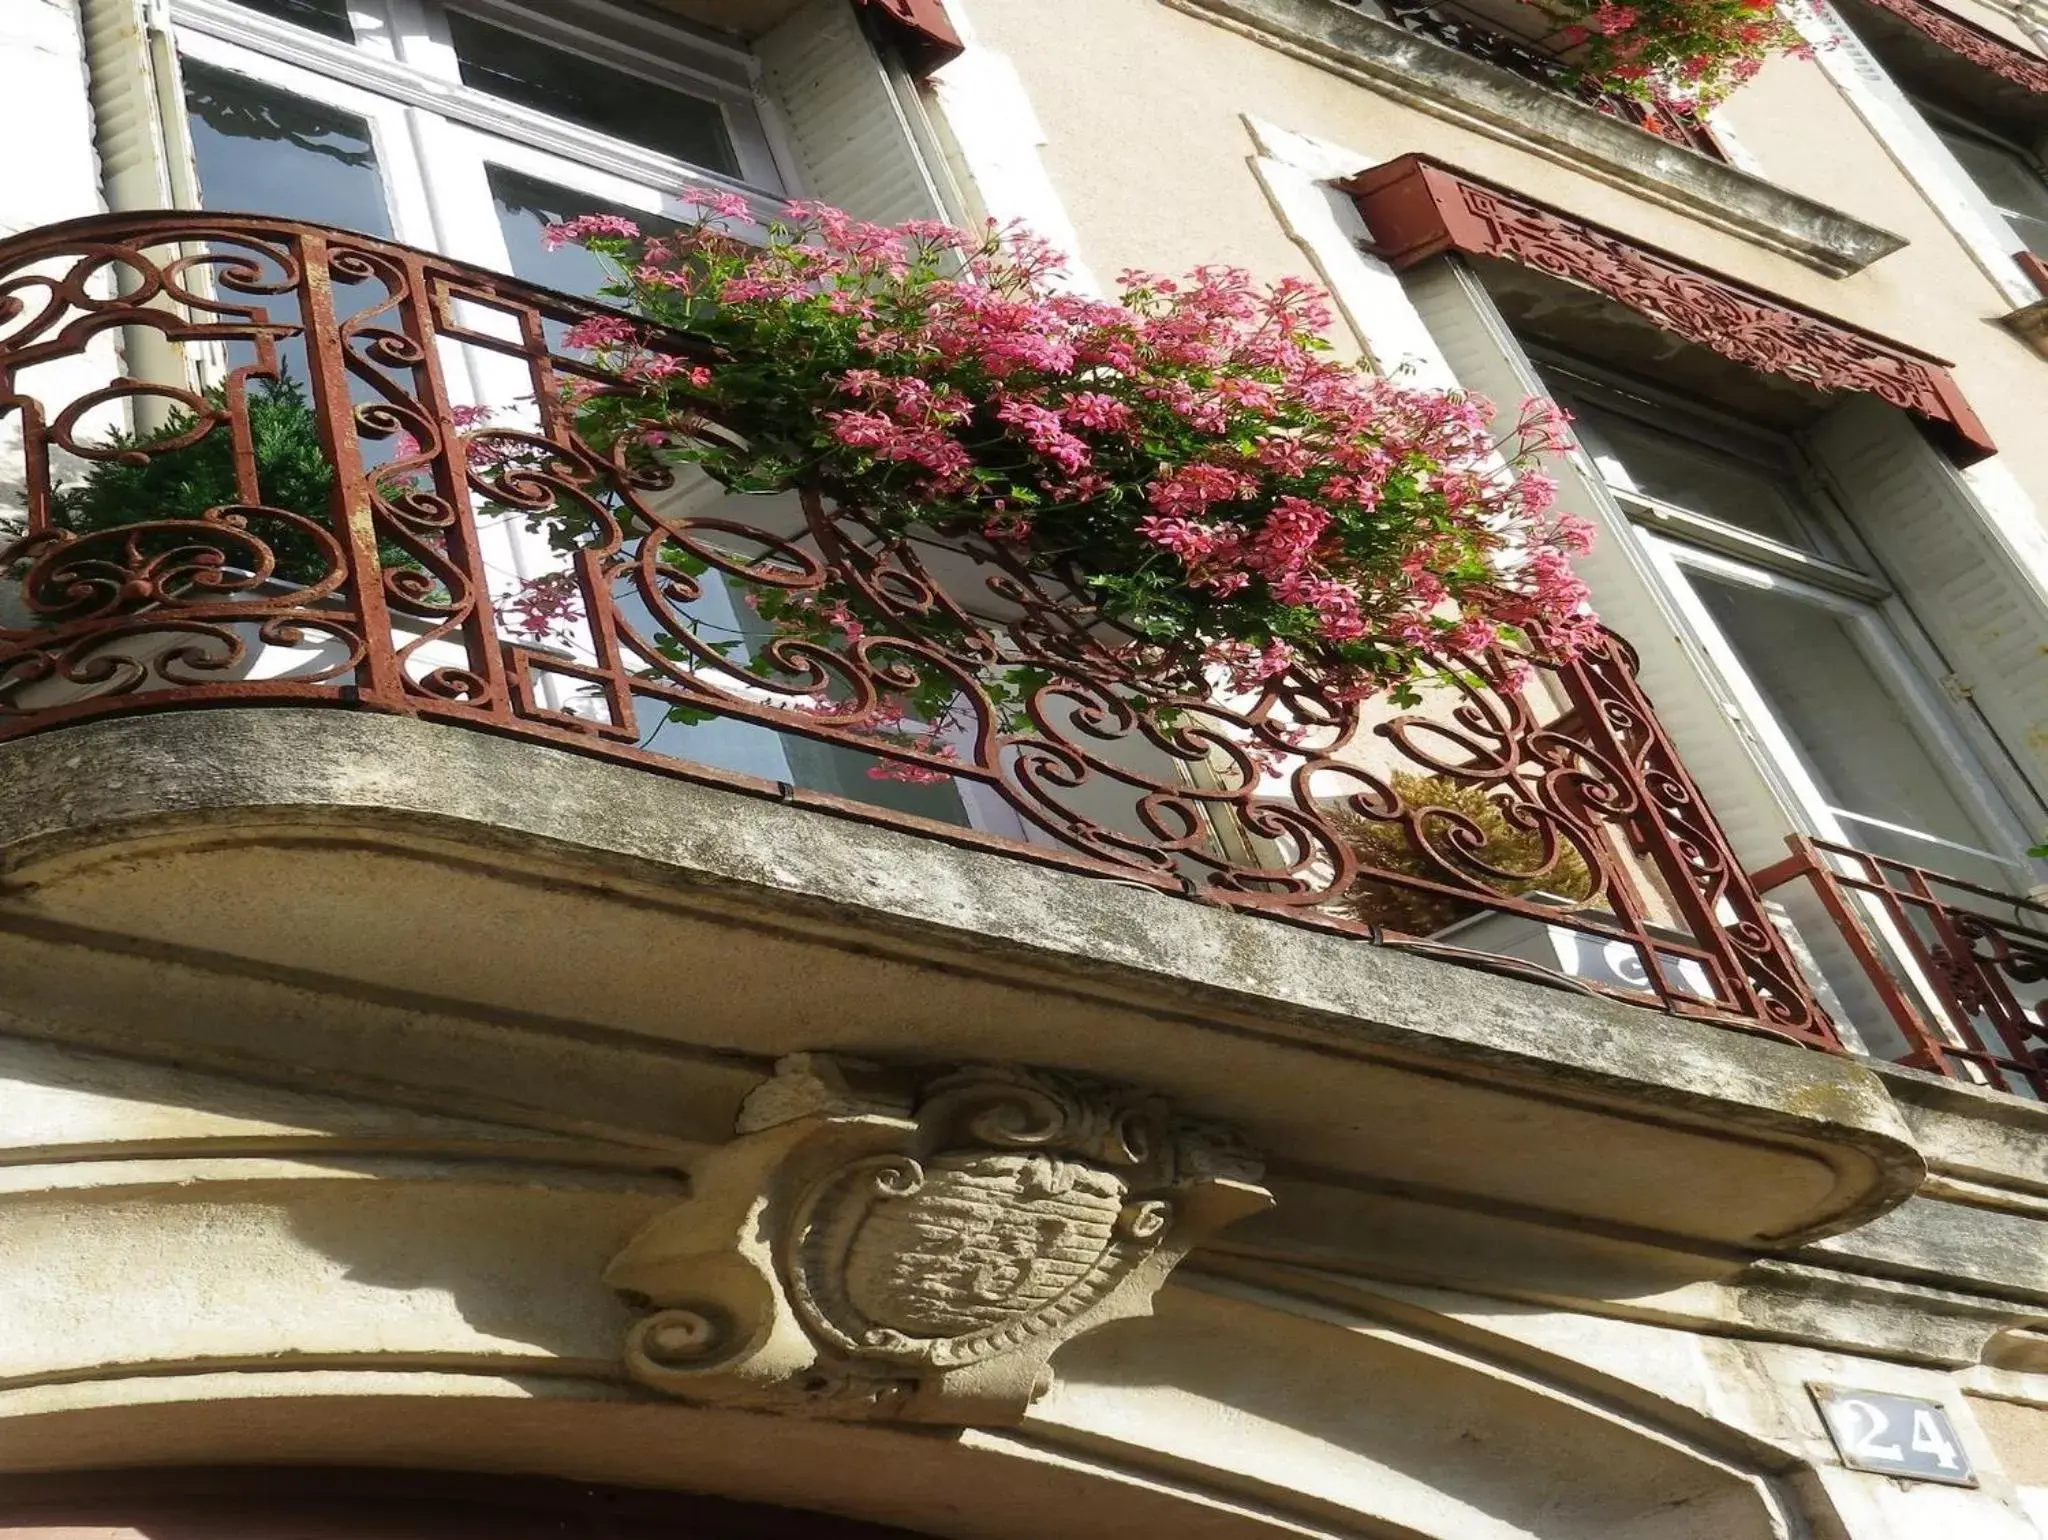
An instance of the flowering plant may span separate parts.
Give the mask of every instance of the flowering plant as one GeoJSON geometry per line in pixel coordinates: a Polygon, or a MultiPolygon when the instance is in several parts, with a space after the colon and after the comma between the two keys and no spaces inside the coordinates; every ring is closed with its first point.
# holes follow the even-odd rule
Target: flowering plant
{"type": "Polygon", "coordinates": [[[567,345],[595,351],[616,385],[577,387],[580,429],[595,446],[697,462],[735,492],[765,492],[812,484],[894,529],[968,530],[1056,555],[1083,571],[1103,613],[1138,636],[1166,644],[1201,638],[1203,656],[1248,686],[1310,659],[1326,683],[1355,698],[1415,677],[1431,652],[1477,650],[1534,625],[1554,649],[1574,650],[1594,626],[1566,557],[1586,548],[1587,526],[1550,509],[1553,489],[1532,458],[1562,445],[1563,415],[1546,402],[1528,402],[1504,456],[1489,429],[1491,407],[1478,397],[1407,387],[1333,359],[1318,332],[1331,318],[1322,295],[1297,280],[1260,290],[1239,270],[1202,268],[1186,283],[1132,272],[1114,305],[1058,289],[1059,257],[1015,230],[974,234],[930,222],[880,229],[818,204],[790,205],[759,245],[741,244],[721,227],[749,215],[738,195],[699,192],[704,224],[650,239],[619,216],[590,216],[551,229],[550,241],[576,240],[611,263],[609,294],[657,328],[705,340],[713,353],[700,364],[656,344],[656,331],[610,316],[572,328],[567,345]],[[701,434],[707,416],[744,439],[701,434]]]}
{"type": "Polygon", "coordinates": [[[1570,51],[1581,77],[1603,89],[1681,109],[1696,110],[1713,105],[1749,78],[1775,53],[1805,54],[1809,50],[1794,27],[1777,10],[1774,0],[1561,0],[1524,0],[1567,22],[1556,40],[1570,51]]]}
{"type": "MultiPolygon", "coordinates": [[[[1298,280],[1258,289],[1242,271],[1209,267],[1183,282],[1132,272],[1115,304],[1061,290],[1059,257],[1019,230],[972,233],[927,221],[880,229],[820,204],[790,204],[757,245],[726,233],[750,211],[737,195],[698,191],[703,224],[650,238],[621,216],[590,215],[550,229],[550,242],[579,242],[610,265],[609,295],[641,317],[595,316],[570,329],[564,344],[590,353],[605,381],[569,384],[582,438],[629,464],[693,462],[736,493],[815,487],[894,538],[917,528],[942,539],[975,538],[1075,574],[1150,677],[1253,692],[1295,669],[1340,700],[1391,692],[1404,701],[1440,661],[1535,632],[1552,652],[1573,654],[1596,630],[1568,558],[1589,542],[1585,523],[1551,511],[1552,485],[1531,462],[1563,442],[1563,414],[1545,402],[1529,402],[1505,451],[1489,430],[1491,407],[1479,398],[1405,386],[1334,359],[1318,332],[1331,318],[1322,295],[1298,280]]],[[[863,612],[862,595],[798,595],[772,589],[747,599],[781,633],[850,643],[888,617],[863,612]]],[[[543,631],[572,588],[522,593],[511,608],[528,631],[543,631]]],[[[904,719],[932,723],[954,685],[936,679],[929,699],[898,701],[904,719]]],[[[995,681],[995,704],[1022,700],[1039,680],[995,681]]]]}

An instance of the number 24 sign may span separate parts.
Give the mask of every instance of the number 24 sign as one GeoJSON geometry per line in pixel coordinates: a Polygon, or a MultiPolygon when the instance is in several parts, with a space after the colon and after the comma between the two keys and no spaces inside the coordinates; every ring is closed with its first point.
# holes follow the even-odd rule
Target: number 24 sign
{"type": "Polygon", "coordinates": [[[1967,1455],[1962,1449],[1946,1412],[1939,1402],[1895,1394],[1855,1390],[1824,1384],[1808,1385],[1844,1464],[1850,1468],[1908,1479],[1976,1486],[1967,1455]]]}

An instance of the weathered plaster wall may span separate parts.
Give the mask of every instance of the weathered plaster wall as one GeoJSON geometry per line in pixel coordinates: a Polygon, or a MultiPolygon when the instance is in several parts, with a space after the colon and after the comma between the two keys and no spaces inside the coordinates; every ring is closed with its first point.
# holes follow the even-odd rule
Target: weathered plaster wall
{"type": "Polygon", "coordinates": [[[82,44],[75,0],[10,0],[0,11],[0,77],[8,84],[0,96],[0,145],[6,145],[6,174],[0,178],[0,236],[101,210],[82,44]]]}

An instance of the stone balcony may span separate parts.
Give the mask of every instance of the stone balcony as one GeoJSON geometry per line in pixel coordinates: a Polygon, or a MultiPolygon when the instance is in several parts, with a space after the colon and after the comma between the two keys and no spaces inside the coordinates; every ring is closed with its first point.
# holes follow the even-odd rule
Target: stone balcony
{"type": "Polygon", "coordinates": [[[1069,580],[967,536],[891,537],[813,495],[752,499],[610,463],[581,443],[557,382],[602,374],[558,339],[590,306],[407,249],[271,219],[170,214],[113,217],[32,233],[0,251],[13,299],[0,347],[21,457],[25,523],[0,594],[0,816],[13,1008],[37,1030],[192,1063],[261,1067],[310,1088],[358,1087],[609,1138],[722,1137],[746,1088],[784,1054],[1044,1064],[1147,1085],[1243,1129],[1278,1162],[1287,1202],[1233,1232],[1232,1246],[1343,1264],[1373,1253],[1413,1266],[1622,1293],[1717,1275],[1869,1220],[1915,1188],[1921,1162],[1873,1072],[1845,1057],[1637,688],[1624,644],[1585,658],[1457,658],[1420,708],[1399,714],[1332,701],[1292,677],[1254,703],[1190,696],[1159,661],[1138,664],[1069,580]],[[238,495],[195,517],[130,516],[80,493],[169,460],[228,478],[238,495]],[[270,504],[256,413],[298,411],[335,473],[321,507],[270,504]],[[542,548],[518,529],[578,515],[549,549],[573,601],[547,636],[508,621],[505,577],[542,548]],[[516,378],[496,426],[462,428],[442,372],[459,355],[516,378]],[[761,593],[860,604],[866,634],[775,631],[759,621],[761,593]],[[139,378],[170,347],[210,368],[211,393],[139,378]],[[902,702],[951,694],[908,731],[902,702]]]}

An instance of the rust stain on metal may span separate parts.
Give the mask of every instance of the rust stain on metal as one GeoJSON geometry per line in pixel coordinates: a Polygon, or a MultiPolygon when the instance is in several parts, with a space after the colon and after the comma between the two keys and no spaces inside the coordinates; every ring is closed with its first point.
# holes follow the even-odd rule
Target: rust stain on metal
{"type": "MultiPolygon", "coordinates": [[[[0,739],[120,713],[248,703],[322,705],[425,716],[760,794],[1364,940],[1400,933],[1574,975],[1585,988],[1830,1049],[1838,1041],[1639,685],[1633,653],[1616,637],[1570,660],[1529,646],[1441,658],[1443,681],[1412,711],[1342,699],[1306,668],[1267,682],[1257,700],[1216,696],[1197,640],[1165,645],[1118,629],[1073,576],[969,528],[894,529],[810,487],[794,500],[720,495],[687,464],[591,443],[562,387],[618,388],[597,361],[562,346],[563,330],[606,309],[418,250],[287,220],[179,213],[101,216],[0,242],[0,286],[32,272],[51,298],[0,341],[0,413],[19,424],[30,478],[28,529],[0,554],[0,739]],[[18,387],[28,365],[76,354],[162,296],[146,318],[171,340],[220,350],[230,370],[217,408],[175,382],[113,381],[101,402],[172,393],[199,405],[191,427],[125,450],[142,467],[229,442],[242,491],[229,506],[76,525],[55,493],[53,463],[107,460],[66,399],[38,400],[18,387]],[[330,464],[333,484],[318,506],[267,506],[250,394],[298,369],[307,374],[307,432],[330,464]],[[558,606],[544,622],[502,610],[486,561],[485,519],[547,528],[558,606]],[[483,354],[520,408],[481,423],[456,410],[440,370],[447,349],[483,354]],[[118,262],[139,276],[128,294],[99,293],[93,279],[118,262]]],[[[662,334],[646,344],[696,363],[712,356],[699,339],[662,334]]]]}

